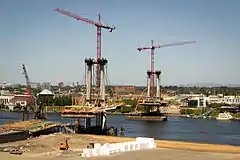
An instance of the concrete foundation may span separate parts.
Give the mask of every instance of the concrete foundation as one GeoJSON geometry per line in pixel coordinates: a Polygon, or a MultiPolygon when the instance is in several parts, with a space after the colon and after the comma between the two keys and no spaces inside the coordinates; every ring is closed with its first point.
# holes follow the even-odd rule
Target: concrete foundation
{"type": "Polygon", "coordinates": [[[84,119],[85,123],[84,127],[86,128],[90,128],[91,126],[91,118],[86,118],[84,119]]]}
{"type": "Polygon", "coordinates": [[[100,64],[100,101],[101,99],[102,103],[105,103],[105,98],[106,100],[105,95],[105,83],[106,79],[105,72],[105,65],[106,65],[108,61],[107,60],[102,58],[98,63],[100,64]]]}
{"type": "Polygon", "coordinates": [[[86,57],[85,62],[87,65],[87,82],[86,86],[87,90],[86,99],[89,103],[91,100],[91,95],[92,81],[92,73],[93,63],[93,59],[89,58],[87,58],[86,57]]]}

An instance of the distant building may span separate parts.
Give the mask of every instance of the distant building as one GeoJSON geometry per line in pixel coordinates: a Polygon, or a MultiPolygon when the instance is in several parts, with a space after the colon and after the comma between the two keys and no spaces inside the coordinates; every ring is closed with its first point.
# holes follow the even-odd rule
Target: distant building
{"type": "Polygon", "coordinates": [[[41,88],[41,84],[36,82],[31,82],[30,84],[31,88],[32,88],[36,89],[41,88]]]}
{"type": "Polygon", "coordinates": [[[190,94],[186,95],[180,95],[182,96],[187,100],[188,106],[189,107],[205,107],[209,104],[218,103],[233,105],[239,105],[240,103],[240,96],[225,96],[218,94],[220,95],[209,95],[207,98],[205,95],[199,94],[190,94]]]}
{"type": "Polygon", "coordinates": [[[208,98],[208,103],[211,103],[209,104],[214,103],[220,103],[220,101],[222,97],[221,97],[218,95],[209,95],[208,98]]]}
{"type": "Polygon", "coordinates": [[[84,96],[80,93],[73,93],[72,96],[72,104],[75,105],[79,105],[84,102],[85,102],[85,100],[84,96]]]}
{"type": "Polygon", "coordinates": [[[187,100],[189,101],[187,103],[188,107],[192,108],[197,107],[206,107],[207,105],[207,101],[205,97],[193,97],[187,100]]]}
{"type": "Polygon", "coordinates": [[[63,82],[59,82],[58,85],[58,87],[63,88],[64,87],[64,83],[63,82]]]}
{"type": "Polygon", "coordinates": [[[9,86],[9,87],[16,88],[20,88],[22,86],[19,84],[12,84],[10,85],[9,86]]]}
{"type": "Polygon", "coordinates": [[[45,89],[51,90],[51,83],[47,82],[43,82],[41,87],[43,91],[45,89]]]}
{"type": "Polygon", "coordinates": [[[8,83],[5,81],[3,82],[2,82],[0,86],[1,86],[2,89],[4,89],[8,87],[16,88],[20,86],[20,84],[16,84],[8,83]]]}
{"type": "Polygon", "coordinates": [[[135,94],[136,92],[136,86],[114,86],[113,89],[114,87],[114,92],[118,94],[119,93],[128,93],[135,94]]]}
{"type": "Polygon", "coordinates": [[[202,107],[206,107],[208,102],[208,97],[204,96],[206,95],[200,94],[181,94],[183,95],[179,95],[184,99],[186,99],[187,103],[187,106],[191,108],[202,107]]]}
{"type": "Polygon", "coordinates": [[[35,105],[36,99],[34,97],[26,95],[16,95],[11,99],[9,100],[9,104],[14,106],[18,104],[23,105],[35,105]]]}
{"type": "Polygon", "coordinates": [[[3,81],[5,82],[2,82],[1,87],[3,89],[5,89],[5,87],[7,83],[8,82],[3,81]]]}
{"type": "Polygon", "coordinates": [[[223,96],[225,97],[221,98],[219,102],[222,103],[233,105],[237,105],[240,104],[240,97],[238,96],[223,96]]]}

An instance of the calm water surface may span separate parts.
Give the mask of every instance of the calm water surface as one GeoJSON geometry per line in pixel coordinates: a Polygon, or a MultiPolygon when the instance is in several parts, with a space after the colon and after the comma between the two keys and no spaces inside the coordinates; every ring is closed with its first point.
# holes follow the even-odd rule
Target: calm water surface
{"type": "MultiPolygon", "coordinates": [[[[154,137],[155,139],[174,140],[180,141],[199,142],[205,143],[226,144],[235,145],[240,146],[240,121],[220,121],[212,119],[211,120],[201,119],[187,119],[180,117],[169,117],[168,121],[164,122],[135,121],[129,121],[125,120],[123,116],[119,115],[108,115],[107,120],[109,126],[114,126],[120,128],[122,124],[126,131],[126,136],[131,137],[141,136],[154,137]]],[[[17,112],[6,112],[0,111],[0,124],[12,122],[20,120],[21,114],[17,112]]],[[[46,115],[49,121],[54,121],[62,122],[66,121],[71,122],[73,121],[70,119],[62,119],[59,114],[50,113],[46,115]]],[[[94,121],[92,123],[94,126],[94,121]]]]}

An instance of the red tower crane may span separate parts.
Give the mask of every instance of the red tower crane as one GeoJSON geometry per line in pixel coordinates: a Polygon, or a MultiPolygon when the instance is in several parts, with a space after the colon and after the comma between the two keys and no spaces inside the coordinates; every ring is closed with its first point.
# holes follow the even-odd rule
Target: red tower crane
{"type": "Polygon", "coordinates": [[[176,43],[161,45],[155,45],[153,44],[153,40],[151,40],[151,46],[149,47],[138,48],[137,47],[138,51],[147,50],[151,50],[151,65],[150,63],[151,71],[151,75],[150,79],[151,77],[150,84],[150,97],[154,97],[154,75],[155,71],[154,64],[154,57],[155,49],[158,48],[166,47],[170,46],[183,45],[192,43],[196,43],[196,41],[191,41],[176,43]]]}
{"type": "Polygon", "coordinates": [[[31,91],[31,88],[29,79],[26,68],[24,64],[22,64],[23,72],[24,76],[25,75],[27,90],[27,95],[30,95],[31,93],[30,89],[31,91]]]}
{"type": "MultiPolygon", "coordinates": [[[[83,17],[77,15],[69,12],[67,11],[62,10],[62,9],[57,8],[55,9],[56,11],[71,17],[77,19],[75,20],[79,20],[90,24],[95,26],[97,29],[97,45],[96,49],[97,55],[97,60],[101,58],[101,33],[102,35],[101,30],[102,28],[105,29],[109,30],[111,33],[115,28],[116,27],[112,27],[105,25],[104,26],[101,22],[101,17],[99,13],[98,16],[98,22],[93,21],[83,17]]],[[[97,64],[96,73],[96,84],[98,88],[100,85],[100,68],[99,64],[97,64]]]]}

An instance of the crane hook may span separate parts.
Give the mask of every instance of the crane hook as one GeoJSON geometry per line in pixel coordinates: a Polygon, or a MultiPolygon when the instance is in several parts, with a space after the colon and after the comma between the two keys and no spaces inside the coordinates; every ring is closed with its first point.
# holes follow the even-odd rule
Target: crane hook
{"type": "Polygon", "coordinates": [[[114,26],[110,29],[110,33],[111,32],[117,28],[114,26]]]}

